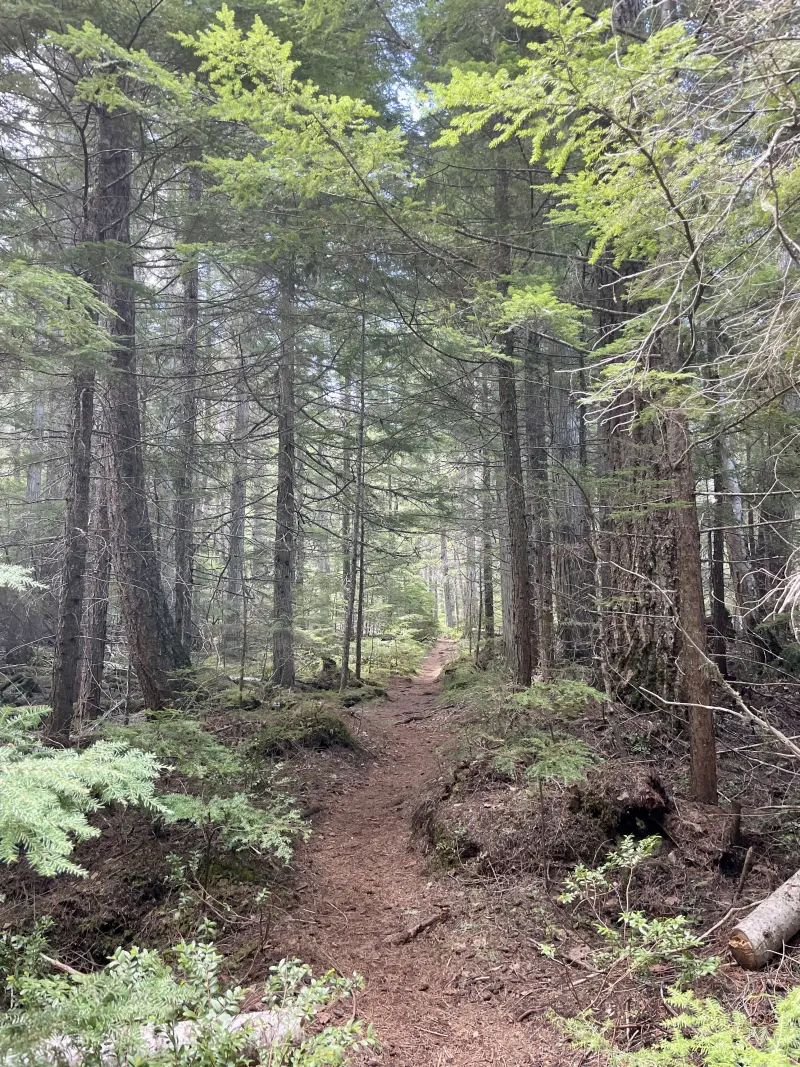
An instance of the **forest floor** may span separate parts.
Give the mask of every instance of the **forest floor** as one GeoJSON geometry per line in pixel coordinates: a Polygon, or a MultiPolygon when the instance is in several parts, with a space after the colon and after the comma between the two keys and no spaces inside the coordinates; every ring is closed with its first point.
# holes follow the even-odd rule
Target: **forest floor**
{"type": "MultiPolygon", "coordinates": [[[[283,957],[297,957],[315,970],[363,975],[365,990],[319,1015],[321,1025],[355,1017],[372,1025],[378,1045],[362,1054],[357,1067],[572,1067],[595,1062],[570,1045],[550,1014],[571,1018],[584,1011],[609,1025],[616,1045],[635,1052],[658,1039],[665,1014],[664,993],[679,980],[675,964],[661,959],[644,973],[605,961],[597,923],[616,924],[629,905],[656,920],[685,916],[693,933],[702,934],[699,961],[718,960],[716,970],[692,984],[696,991],[745,1012],[756,1026],[771,1022],[770,997],[800,984],[800,945],[763,972],[743,972],[727,955],[727,939],[737,918],[773,891],[800,865],[796,766],[785,750],[737,719],[720,714],[718,726],[722,807],[707,808],[688,799],[686,738],[658,716],[591,700],[576,718],[560,719],[550,707],[522,722],[502,673],[477,671],[453,640],[438,640],[416,676],[393,678],[386,698],[372,699],[380,690],[352,689],[359,702],[348,711],[339,694],[328,690],[262,696],[253,708],[200,704],[196,721],[241,759],[250,783],[282,776],[314,830],[286,867],[249,850],[218,856],[208,896],[189,873],[201,843],[196,827],[162,823],[136,808],[102,810],[94,818],[101,835],[79,845],[74,854],[90,875],[45,878],[21,863],[5,869],[0,880],[0,931],[25,932],[46,916],[48,953],[84,973],[103,966],[117,945],[170,948],[202,917],[215,919],[227,979],[248,989],[245,1010],[258,1008],[270,967],[283,957]],[[585,746],[593,766],[580,784],[548,783],[544,797],[519,774],[497,770],[498,747],[525,727],[557,732],[585,746]],[[559,894],[576,863],[593,868],[627,835],[661,839],[626,887],[567,907],[559,894]],[[314,744],[291,743],[265,758],[261,742],[279,727],[289,739],[300,715],[347,728],[314,744]],[[741,838],[729,840],[732,800],[743,804],[741,838]]],[[[777,685],[756,690],[758,712],[788,735],[796,734],[796,689],[777,685]]],[[[171,767],[163,783],[169,790],[199,787],[171,767]]]]}
{"type": "Polygon", "coordinates": [[[455,655],[455,642],[439,640],[415,678],[398,678],[391,686],[388,698],[363,709],[370,744],[380,750],[375,760],[353,772],[343,792],[325,801],[313,838],[297,858],[298,903],[275,932],[277,946],[322,970],[334,969],[346,975],[356,971],[366,979],[366,989],[352,1009],[372,1024],[381,1047],[364,1061],[402,1067],[473,1067],[567,1064],[576,1057],[548,1027],[546,1042],[533,1025],[516,1021],[521,1005],[530,1006],[538,990],[521,989],[534,976],[520,964],[520,945],[487,942],[477,931],[470,891],[453,878],[441,874],[432,878],[425,855],[411,843],[411,815],[426,793],[445,773],[438,754],[452,739],[445,730],[436,701],[441,670],[455,655]]]}

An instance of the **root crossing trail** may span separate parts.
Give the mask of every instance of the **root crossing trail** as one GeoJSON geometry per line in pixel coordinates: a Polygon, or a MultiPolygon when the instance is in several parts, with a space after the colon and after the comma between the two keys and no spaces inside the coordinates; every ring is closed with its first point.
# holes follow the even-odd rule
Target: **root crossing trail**
{"type": "Polygon", "coordinates": [[[397,680],[390,689],[390,699],[365,711],[372,739],[377,737],[382,752],[341,795],[330,797],[301,862],[299,904],[289,920],[293,932],[286,949],[312,964],[316,971],[334,968],[346,975],[356,970],[366,978],[366,991],[358,997],[357,1014],[372,1023],[382,1048],[364,1062],[395,1067],[484,1067],[520,1067],[549,1061],[532,1047],[532,1035],[499,1004],[472,1000],[453,990],[461,965],[458,903],[453,904],[449,878],[432,877],[418,848],[411,847],[409,816],[427,788],[442,772],[435,750],[448,737],[434,725],[440,672],[454,654],[454,642],[440,640],[429,655],[418,678],[397,680]],[[402,943],[401,939],[435,916],[436,921],[402,943]]]}

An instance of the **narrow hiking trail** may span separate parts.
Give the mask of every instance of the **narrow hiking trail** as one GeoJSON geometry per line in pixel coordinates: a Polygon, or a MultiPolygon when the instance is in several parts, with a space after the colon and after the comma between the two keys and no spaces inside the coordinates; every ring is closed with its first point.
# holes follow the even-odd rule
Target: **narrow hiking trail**
{"type": "Polygon", "coordinates": [[[316,971],[334,968],[347,975],[357,970],[366,980],[366,991],[357,998],[357,1015],[372,1023],[382,1048],[364,1062],[398,1067],[477,1067],[484,1064],[505,1067],[564,1062],[550,1057],[539,1045],[533,1030],[518,1022],[502,1004],[470,997],[457,990],[465,936],[459,932],[458,895],[453,893],[451,878],[430,875],[425,858],[410,842],[410,815],[429,785],[443,773],[435,751],[449,737],[434,719],[440,671],[455,654],[455,643],[440,639],[415,679],[399,678],[391,685],[389,698],[364,711],[372,741],[378,737],[379,757],[364,768],[342,794],[323,800],[324,812],[300,862],[298,904],[287,921],[291,927],[290,950],[314,966],[316,971]],[[438,921],[403,944],[399,938],[435,915],[438,921]]]}

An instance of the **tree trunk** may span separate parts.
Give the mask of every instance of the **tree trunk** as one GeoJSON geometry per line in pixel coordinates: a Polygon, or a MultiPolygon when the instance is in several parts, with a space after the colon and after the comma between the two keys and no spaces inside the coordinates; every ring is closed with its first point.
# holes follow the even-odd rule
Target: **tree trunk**
{"type": "Polygon", "coordinates": [[[361,350],[359,384],[359,417],[356,456],[356,489],[353,512],[352,535],[349,557],[347,585],[347,602],[343,633],[340,690],[344,690],[349,682],[349,669],[350,647],[353,635],[358,566],[359,546],[361,542],[364,483],[365,402],[365,317],[362,309],[361,318],[361,350]]]}
{"type": "Polygon", "coordinates": [[[526,347],[525,364],[525,422],[527,454],[528,504],[530,510],[533,535],[531,539],[536,583],[536,602],[538,609],[539,659],[543,681],[549,681],[554,661],[554,646],[551,532],[549,509],[548,465],[545,426],[545,389],[532,347],[536,340],[532,338],[526,347]]]}
{"type": "Polygon", "coordinates": [[[98,107],[98,174],[96,194],[97,230],[104,254],[101,292],[113,315],[108,323],[112,342],[112,364],[106,393],[108,433],[113,473],[110,504],[113,556],[130,656],[147,706],[156,708],[165,706],[172,696],[171,670],[189,665],[189,659],[178,639],[162,584],[147,505],[148,492],[144,469],[136,359],[134,272],[130,233],[130,216],[133,209],[131,185],[132,154],[126,113],[98,107]]]}
{"type": "Polygon", "coordinates": [[[278,412],[278,474],[274,554],[273,609],[273,662],[272,681],[277,685],[289,688],[295,685],[295,667],[293,637],[293,563],[296,522],[295,511],[295,403],[294,386],[295,364],[295,344],[294,281],[283,281],[281,285],[279,313],[281,337],[277,382],[278,412]]]}
{"type": "Polygon", "coordinates": [[[362,651],[364,631],[365,601],[365,536],[364,529],[365,525],[364,508],[362,502],[360,525],[357,610],[356,625],[355,678],[361,681],[362,667],[362,651]]]}
{"type": "Polygon", "coordinates": [[[59,601],[53,660],[52,708],[45,725],[45,732],[50,739],[64,745],[68,744],[77,692],[81,651],[80,639],[87,552],[87,532],[89,524],[90,497],[91,449],[94,409],[94,372],[85,372],[75,375],[73,390],[73,412],[69,443],[69,482],[59,601]]]}
{"type": "Polygon", "coordinates": [[[528,537],[518,424],[516,393],[513,364],[508,357],[513,354],[513,340],[507,344],[507,358],[496,360],[498,378],[500,427],[503,440],[503,453],[508,524],[508,546],[510,577],[510,665],[515,684],[525,687],[530,686],[534,649],[528,555],[528,537]]]}
{"type": "Polygon", "coordinates": [[[225,633],[224,638],[225,650],[240,656],[243,640],[245,520],[246,516],[246,496],[245,451],[249,419],[249,402],[244,380],[241,376],[237,386],[237,391],[233,430],[231,492],[230,490],[226,587],[225,633]]]}
{"type": "Polygon", "coordinates": [[[42,498],[42,463],[44,428],[45,406],[44,400],[41,396],[36,398],[33,405],[32,433],[28,461],[25,499],[27,503],[39,503],[42,498]]]}
{"type": "Polygon", "coordinates": [[[440,562],[442,582],[442,597],[443,601],[446,627],[451,630],[456,624],[454,610],[452,585],[449,568],[446,533],[440,532],[440,562]]]}
{"type": "MultiPolygon", "coordinates": [[[[175,567],[174,603],[176,636],[181,645],[188,650],[192,646],[193,568],[194,544],[194,474],[197,457],[198,381],[199,266],[198,257],[195,253],[184,266],[183,281],[183,314],[180,362],[183,390],[181,402],[178,453],[178,467],[174,483],[175,567]]],[[[202,183],[199,169],[190,168],[188,180],[188,200],[190,213],[199,205],[202,193],[202,183]]],[[[192,221],[190,217],[187,238],[192,239],[192,221]]]]}
{"type": "Polygon", "coordinates": [[[84,720],[96,718],[102,713],[101,701],[107,640],[107,625],[111,568],[111,538],[107,500],[106,471],[101,467],[97,502],[90,530],[90,539],[94,545],[92,576],[87,599],[84,646],[84,655],[80,694],[80,712],[84,720]]]}
{"type": "Polygon", "coordinates": [[[678,568],[677,598],[680,633],[680,657],[682,700],[689,705],[689,723],[692,793],[701,803],[714,804],[718,803],[716,749],[709,664],[706,654],[706,639],[699,527],[697,515],[694,477],[692,469],[691,437],[683,413],[671,412],[668,416],[667,439],[674,475],[674,518],[678,568]]]}
{"type": "MultiPolygon", "coordinates": [[[[500,339],[504,354],[495,359],[498,381],[499,419],[502,442],[506,505],[508,520],[508,544],[510,579],[510,613],[511,633],[505,636],[513,679],[518,686],[530,686],[533,661],[536,657],[535,640],[533,627],[529,563],[529,543],[521,455],[514,363],[514,333],[510,330],[500,339]]],[[[495,216],[498,233],[498,288],[503,296],[507,293],[511,265],[507,234],[509,218],[508,171],[498,170],[495,187],[495,216]]]]}
{"type": "Polygon", "coordinates": [[[714,443],[714,457],[715,461],[714,480],[715,505],[713,510],[714,526],[709,535],[709,558],[711,625],[712,632],[710,649],[713,658],[723,677],[728,679],[727,650],[727,636],[729,629],[729,616],[725,601],[725,550],[724,527],[725,521],[724,494],[721,470],[721,453],[719,437],[714,443]]]}
{"type": "Polygon", "coordinates": [[[753,570],[751,551],[746,539],[746,527],[740,486],[735,462],[729,440],[721,436],[719,443],[721,486],[727,497],[728,505],[726,509],[725,536],[727,544],[729,565],[737,606],[745,624],[756,607],[759,597],[756,577],[753,570]]]}
{"type": "Polygon", "coordinates": [[[761,969],[772,961],[778,962],[785,955],[785,945],[792,940],[800,929],[800,871],[797,871],[732,930],[729,946],[734,957],[741,966],[748,969],[761,969]]]}

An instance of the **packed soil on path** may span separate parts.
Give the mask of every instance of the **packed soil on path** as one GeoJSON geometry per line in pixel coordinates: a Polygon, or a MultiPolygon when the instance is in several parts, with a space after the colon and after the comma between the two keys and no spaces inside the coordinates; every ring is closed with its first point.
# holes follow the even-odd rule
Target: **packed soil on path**
{"type": "Polygon", "coordinates": [[[568,1064],[576,1060],[553,1033],[519,1021],[499,992],[511,963],[507,952],[497,956],[498,965],[473,975],[476,954],[465,942],[469,925],[463,898],[454,878],[431,872],[430,861],[410,840],[410,815],[426,791],[444,773],[436,752],[449,739],[438,721],[435,699],[442,669],[455,654],[453,642],[439,641],[416,678],[395,680],[387,700],[364,711],[370,742],[380,749],[377,759],[358,771],[341,794],[327,798],[313,838],[300,858],[298,904],[278,932],[288,955],[298,955],[318,972],[333,968],[346,975],[356,971],[365,977],[366,987],[354,1006],[358,1016],[372,1023],[381,1047],[364,1062],[399,1067],[460,1067],[568,1064]],[[414,928],[434,918],[434,923],[406,941],[414,928]]]}

